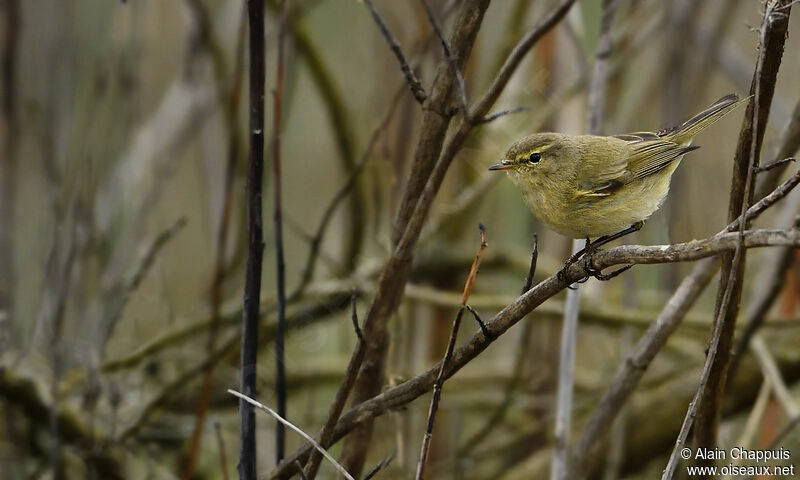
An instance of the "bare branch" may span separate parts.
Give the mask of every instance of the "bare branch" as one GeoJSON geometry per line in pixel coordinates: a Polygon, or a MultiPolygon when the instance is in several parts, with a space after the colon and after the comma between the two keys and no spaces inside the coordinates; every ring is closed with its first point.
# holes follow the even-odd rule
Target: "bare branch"
{"type": "Polygon", "coordinates": [[[282,417],[276,412],[270,408],[253,399],[234,390],[228,388],[227,392],[246,402],[262,410],[267,412],[272,416],[280,423],[293,430],[301,436],[313,446],[318,451],[343,475],[349,480],[355,480],[333,457],[310,436],[294,425],[282,417]]]}
{"type": "Polygon", "coordinates": [[[484,252],[487,247],[486,238],[486,231],[483,225],[480,225],[480,245],[472,265],[463,290],[460,307],[457,312],[453,321],[449,342],[436,379],[434,383],[433,392],[429,410],[426,430],[423,439],[417,466],[416,476],[417,480],[423,479],[431,442],[435,419],[444,383],[444,373],[449,366],[453,354],[462,316],[467,304],[478,269],[484,252]]]}
{"type": "MultiPolygon", "coordinates": [[[[486,325],[489,332],[488,336],[481,332],[474,334],[466,344],[454,351],[451,363],[444,373],[443,380],[448,379],[481,353],[496,339],[525,316],[544,302],[584,276],[583,266],[573,265],[566,270],[563,280],[552,276],[541,282],[501,311],[486,325]]],[[[718,255],[723,251],[736,249],[740,238],[738,232],[714,236],[704,240],[666,246],[645,247],[641,246],[622,246],[599,252],[595,254],[596,264],[605,267],[630,263],[646,263],[650,264],[697,260],[718,255]]],[[[430,369],[399,385],[388,389],[346,411],[337,424],[333,437],[335,441],[363,423],[412,401],[431,389],[441,369],[441,362],[430,369]]],[[[783,245],[800,246],[800,231],[774,230],[745,231],[744,246],[749,249],[760,246],[783,245]]],[[[291,472],[294,467],[291,462],[296,458],[305,457],[309,452],[306,446],[290,456],[272,472],[271,477],[278,478],[291,472]]]]}
{"type": "MultiPolygon", "coordinates": [[[[350,393],[355,382],[366,351],[366,344],[364,336],[359,324],[357,312],[357,294],[355,289],[352,294],[351,304],[352,312],[351,317],[356,336],[358,340],[355,351],[351,357],[346,369],[344,378],[340,384],[334,400],[329,408],[328,417],[319,436],[319,444],[327,448],[330,444],[336,424],[345,406],[350,393]]],[[[311,454],[304,470],[304,475],[311,479],[315,478],[321,461],[321,456],[317,451],[311,454]]]]}
{"type": "MultiPolygon", "coordinates": [[[[264,103],[265,59],[264,0],[248,0],[249,38],[249,124],[250,146],[247,176],[247,218],[248,244],[243,305],[240,366],[241,390],[245,396],[254,396],[256,391],[256,374],[258,343],[258,330],[263,253],[262,192],[264,141],[264,103]]],[[[257,475],[255,414],[251,405],[243,399],[240,403],[240,452],[238,468],[240,478],[247,480],[255,480],[257,475]]]]}
{"type": "MultiPolygon", "coordinates": [[[[750,94],[755,97],[748,106],[740,133],[735,157],[729,207],[729,220],[742,216],[754,197],[753,179],[755,170],[759,164],[759,157],[787,34],[789,9],[777,12],[789,4],[788,0],[771,0],[767,5],[760,31],[758,58],[752,81],[750,94]]],[[[702,383],[695,400],[687,413],[687,420],[691,415],[691,410],[696,409],[698,418],[694,430],[694,443],[696,448],[713,448],[717,443],[717,431],[720,418],[721,404],[727,377],[733,333],[738,315],[744,275],[746,252],[743,246],[730,253],[724,254],[721,259],[722,270],[715,312],[717,317],[703,378],[708,369],[707,384],[702,383]]],[[[677,451],[681,442],[677,442],[673,456],[676,460],[670,462],[662,478],[669,479],[677,463],[677,451]]],[[[741,236],[747,225],[743,224],[739,226],[741,236]]]]}

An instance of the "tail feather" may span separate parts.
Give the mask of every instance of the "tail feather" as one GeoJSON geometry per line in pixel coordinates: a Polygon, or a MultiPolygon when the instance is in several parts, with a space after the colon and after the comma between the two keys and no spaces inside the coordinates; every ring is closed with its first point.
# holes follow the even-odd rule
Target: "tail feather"
{"type": "Polygon", "coordinates": [[[730,94],[721,98],[704,110],[683,123],[679,126],[660,132],[659,136],[668,138],[675,143],[684,144],[690,142],[694,136],[732,111],[740,105],[749,101],[750,97],[740,99],[736,94],[730,94]]]}

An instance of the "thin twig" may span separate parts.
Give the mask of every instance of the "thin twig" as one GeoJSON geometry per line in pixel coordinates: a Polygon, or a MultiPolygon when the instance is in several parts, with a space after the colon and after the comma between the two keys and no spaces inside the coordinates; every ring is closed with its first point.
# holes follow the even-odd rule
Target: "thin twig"
{"type": "MultiPolygon", "coordinates": [[[[250,147],[247,178],[247,218],[248,244],[243,306],[240,373],[241,389],[245,396],[254,396],[256,391],[256,374],[258,347],[258,331],[263,251],[262,186],[264,146],[264,94],[265,70],[264,0],[248,0],[250,74],[249,75],[249,113],[250,147]]],[[[255,414],[251,404],[243,400],[240,403],[240,453],[238,470],[241,480],[255,480],[257,475],[255,414]]]]}
{"type": "Polygon", "coordinates": [[[769,171],[775,168],[783,166],[789,163],[795,162],[795,157],[790,157],[782,159],[757,167],[754,172],[757,174],[769,171]]]}
{"type": "MultiPolygon", "coordinates": [[[[335,426],[344,408],[357,376],[366,352],[366,342],[358,320],[356,300],[358,295],[354,289],[352,296],[351,304],[352,311],[351,318],[357,339],[356,348],[347,365],[344,378],[340,384],[334,400],[329,408],[328,417],[318,437],[320,445],[326,448],[330,445],[335,426]]],[[[313,452],[309,458],[303,473],[309,478],[315,478],[321,461],[321,455],[317,452],[313,452]]]]}
{"type": "Polygon", "coordinates": [[[425,91],[418,79],[417,79],[404,54],[401,47],[392,34],[383,18],[374,6],[371,0],[364,0],[379,28],[399,63],[409,87],[414,97],[420,104],[424,103],[427,98],[425,91]]]}
{"type": "Polygon", "coordinates": [[[452,51],[434,14],[426,0],[419,0],[422,4],[429,22],[432,26],[436,35],[439,39],[442,46],[445,57],[456,80],[457,91],[456,91],[459,103],[459,109],[464,116],[468,116],[468,103],[466,91],[466,87],[464,79],[458,64],[457,58],[453,56],[452,51]]]}
{"type": "Polygon", "coordinates": [[[382,460],[370,470],[367,473],[362,480],[369,480],[372,478],[383,469],[389,465],[396,455],[396,449],[387,457],[382,460]]]}
{"type": "Polygon", "coordinates": [[[471,292],[474,281],[484,252],[487,247],[486,238],[486,229],[480,224],[480,245],[473,262],[462,293],[461,304],[454,318],[448,345],[433,387],[433,393],[429,410],[426,431],[424,435],[417,467],[416,480],[423,479],[431,442],[436,414],[437,413],[442,390],[445,379],[444,375],[452,359],[461,319],[471,292]]]}
{"type": "Polygon", "coordinates": [[[372,132],[366,148],[362,155],[360,160],[353,170],[345,183],[334,196],[326,208],[314,234],[309,240],[310,250],[301,274],[299,284],[287,298],[288,302],[294,301],[301,296],[312,279],[324,236],[338,206],[348,195],[355,186],[360,175],[369,161],[373,156],[373,152],[378,140],[388,125],[402,96],[396,94],[386,113],[381,121],[372,132]]]}
{"type": "Polygon", "coordinates": [[[291,429],[300,435],[314,447],[318,451],[343,475],[349,480],[355,480],[333,457],[310,436],[284,418],[280,416],[277,412],[255,400],[232,389],[228,389],[227,391],[241,400],[247,403],[267,412],[275,418],[280,423],[291,429]]]}
{"type": "MultiPolygon", "coordinates": [[[[247,9],[243,4],[235,54],[235,61],[231,86],[227,85],[226,79],[228,74],[221,54],[211,54],[212,57],[219,100],[222,105],[228,134],[227,154],[223,181],[222,204],[219,214],[219,221],[216,238],[215,258],[209,298],[211,314],[211,322],[206,343],[206,351],[211,352],[215,350],[222,314],[223,286],[228,270],[226,258],[230,233],[231,213],[233,201],[233,189],[236,165],[240,155],[240,129],[238,120],[244,65],[245,37],[247,22],[247,9]]],[[[213,385],[214,364],[210,364],[204,373],[196,409],[194,429],[185,466],[181,478],[185,480],[192,478],[200,449],[200,444],[213,385]]],[[[192,0],[188,2],[192,8],[198,23],[204,33],[201,37],[211,52],[219,51],[219,41],[214,34],[211,23],[211,16],[201,0],[192,0]]]]}
{"type": "Polygon", "coordinates": [[[513,108],[504,110],[503,110],[487,115],[481,119],[473,120],[473,122],[477,125],[489,123],[501,117],[521,112],[530,110],[530,108],[523,106],[513,108]]]}
{"type": "MultiPolygon", "coordinates": [[[[694,399],[690,405],[666,468],[662,476],[664,480],[672,479],[678,464],[678,452],[682,447],[694,422],[695,415],[700,417],[694,429],[695,447],[700,448],[711,448],[715,445],[721,404],[730,356],[730,349],[741,295],[746,253],[744,246],[744,234],[747,221],[739,224],[739,241],[732,255],[723,255],[720,289],[717,300],[716,317],[706,360],[694,399]]],[[[746,114],[737,148],[729,209],[729,218],[744,218],[754,195],[753,181],[759,164],[759,154],[779,67],[788,26],[788,14],[775,14],[774,9],[779,7],[780,0],[772,0],[766,7],[759,40],[760,51],[753,77],[751,92],[754,97],[746,114]]]]}
{"type": "MultiPolygon", "coordinates": [[[[273,137],[272,141],[274,188],[274,233],[276,258],[277,316],[277,323],[278,327],[275,342],[276,370],[275,388],[277,400],[277,412],[283,418],[287,418],[287,397],[285,359],[286,315],[285,268],[285,260],[283,248],[282,191],[281,140],[280,142],[284,72],[284,51],[287,11],[286,6],[287,0],[281,0],[280,15],[278,34],[278,56],[276,72],[276,86],[273,92],[273,137]]],[[[281,422],[276,427],[276,458],[279,463],[284,458],[285,452],[285,430],[281,422]]]]}
{"type": "Polygon", "coordinates": [[[754,353],[763,373],[764,377],[769,381],[776,397],[789,417],[793,418],[800,415],[800,409],[794,400],[780,372],[774,357],[769,351],[765,341],[760,337],[756,335],[751,344],[751,349],[754,353]]]}
{"type": "MultiPolygon", "coordinates": [[[[461,347],[454,351],[450,365],[445,372],[444,379],[448,379],[481,353],[493,342],[525,316],[551,297],[564,290],[567,286],[586,275],[581,265],[572,265],[561,280],[554,275],[544,280],[505,308],[486,324],[491,334],[487,336],[478,331],[461,347]]],[[[596,264],[606,267],[631,263],[643,263],[652,264],[682,261],[694,261],[719,255],[723,251],[735,249],[741,240],[738,233],[712,236],[703,240],[665,246],[619,246],[595,253],[596,264]]],[[[429,391],[432,387],[441,369],[441,362],[401,384],[390,388],[358,404],[344,412],[334,431],[334,441],[366,422],[391,410],[403,406],[429,391]]],[[[752,248],[760,246],[800,246],[800,232],[785,230],[754,230],[745,232],[745,248],[752,248]]],[[[272,479],[287,474],[293,470],[292,459],[307,456],[310,451],[305,446],[288,457],[271,474],[272,479]]]]}
{"type": "MultiPolygon", "coordinates": [[[[391,243],[395,246],[391,255],[384,264],[376,286],[376,293],[367,312],[363,327],[366,336],[369,340],[364,362],[354,387],[353,402],[361,403],[378,394],[383,386],[385,365],[389,345],[388,320],[401,304],[403,288],[409,275],[416,245],[428,211],[435,195],[420,195],[433,174],[451,123],[450,106],[454,92],[455,80],[446,62],[441,62],[437,68],[437,75],[423,110],[414,159],[401,201],[392,225],[391,243]],[[424,203],[422,214],[414,207],[424,203]]],[[[464,68],[489,5],[489,0],[467,0],[461,2],[459,12],[451,33],[450,46],[459,63],[459,68],[464,68]]],[[[372,424],[368,422],[347,439],[342,452],[342,462],[351,472],[358,473],[363,469],[366,453],[371,444],[372,424]]]]}

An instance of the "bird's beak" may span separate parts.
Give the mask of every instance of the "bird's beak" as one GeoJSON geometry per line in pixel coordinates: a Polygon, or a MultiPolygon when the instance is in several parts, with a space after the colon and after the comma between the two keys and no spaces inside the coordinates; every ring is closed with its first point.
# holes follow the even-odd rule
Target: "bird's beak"
{"type": "Polygon", "coordinates": [[[515,164],[508,162],[500,162],[489,167],[489,170],[506,170],[514,168],[515,164]]]}

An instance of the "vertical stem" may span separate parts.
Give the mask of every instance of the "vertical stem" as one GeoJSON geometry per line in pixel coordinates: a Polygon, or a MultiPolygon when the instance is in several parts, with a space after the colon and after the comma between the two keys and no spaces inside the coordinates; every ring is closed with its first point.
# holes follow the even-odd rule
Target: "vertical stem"
{"type": "MultiPolygon", "coordinates": [[[[736,150],[729,206],[729,219],[736,219],[752,202],[754,197],[753,178],[753,169],[759,165],[759,157],[788,29],[788,22],[792,2],[788,0],[771,0],[766,7],[759,40],[759,55],[753,76],[750,92],[754,97],[748,106],[736,150]]],[[[711,448],[716,445],[722,402],[727,376],[734,330],[741,299],[746,257],[745,249],[740,247],[733,251],[721,254],[722,269],[715,311],[714,335],[720,338],[712,338],[712,343],[719,345],[715,356],[709,351],[710,362],[707,383],[701,383],[696,414],[697,420],[694,426],[694,443],[696,448],[711,448]]],[[[746,222],[741,222],[740,233],[746,226],[746,222]]]]}
{"type": "MultiPolygon", "coordinates": [[[[571,423],[575,354],[575,346],[577,334],[577,324],[580,307],[580,292],[576,285],[575,290],[568,290],[565,306],[561,337],[559,360],[559,372],[558,376],[555,433],[555,445],[550,480],[560,480],[566,478],[567,472],[569,437],[571,423]]],[[[582,249],[582,241],[575,239],[572,244],[572,254],[582,249]]]]}
{"type": "MultiPolygon", "coordinates": [[[[241,392],[248,397],[255,397],[256,368],[258,344],[258,329],[263,247],[262,188],[264,145],[264,92],[265,70],[264,7],[263,0],[247,0],[249,24],[249,51],[250,62],[249,87],[250,116],[249,120],[250,146],[247,177],[247,208],[248,246],[243,310],[241,360],[241,392]]],[[[256,447],[255,414],[253,406],[240,399],[240,456],[238,469],[241,480],[256,480],[256,447]]]]}
{"type": "MultiPolygon", "coordinates": [[[[274,197],[274,218],[277,280],[277,321],[276,344],[276,380],[277,412],[283,419],[288,419],[286,409],[287,398],[284,353],[286,330],[285,301],[285,262],[283,248],[282,208],[282,192],[280,142],[281,114],[283,82],[284,52],[284,42],[286,19],[286,0],[281,0],[281,6],[278,39],[278,57],[276,77],[276,86],[273,92],[274,101],[273,120],[273,139],[272,143],[273,155],[274,197]]],[[[276,458],[278,463],[285,457],[285,427],[281,422],[277,422],[276,429],[276,458]]]]}

